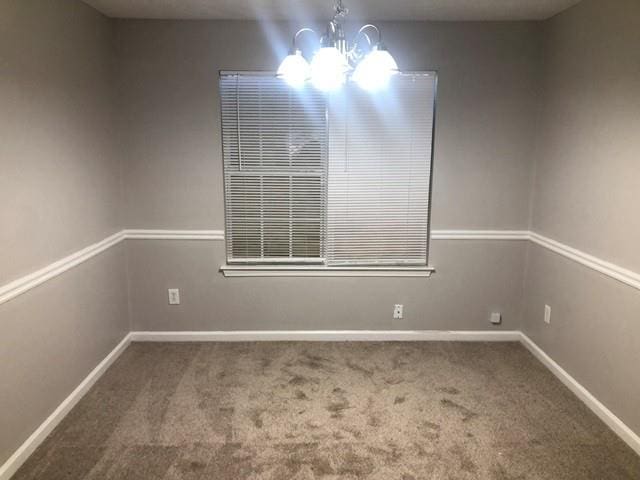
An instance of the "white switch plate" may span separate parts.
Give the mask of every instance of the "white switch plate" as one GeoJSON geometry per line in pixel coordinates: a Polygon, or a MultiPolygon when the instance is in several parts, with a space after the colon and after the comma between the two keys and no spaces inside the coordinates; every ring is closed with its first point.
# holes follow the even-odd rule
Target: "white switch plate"
{"type": "Polygon", "coordinates": [[[491,316],[490,320],[492,324],[497,325],[501,324],[502,322],[501,313],[497,312],[493,312],[492,314],[491,312],[491,316]]]}
{"type": "Polygon", "coordinates": [[[551,308],[549,305],[545,305],[544,316],[544,321],[546,324],[550,324],[551,322],[551,308]]]}
{"type": "Polygon", "coordinates": [[[401,304],[396,304],[394,305],[393,318],[396,319],[402,319],[403,317],[403,305],[401,304]]]}
{"type": "Polygon", "coordinates": [[[172,305],[179,305],[180,303],[180,293],[179,289],[168,289],[168,296],[169,304],[172,305]]]}

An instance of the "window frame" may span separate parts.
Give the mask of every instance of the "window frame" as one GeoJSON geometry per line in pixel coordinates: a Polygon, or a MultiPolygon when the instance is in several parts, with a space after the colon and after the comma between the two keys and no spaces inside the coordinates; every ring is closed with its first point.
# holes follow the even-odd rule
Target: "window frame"
{"type": "MultiPolygon", "coordinates": [[[[423,71],[400,71],[405,75],[422,75],[434,77],[434,93],[432,114],[431,151],[429,160],[428,215],[426,239],[427,243],[426,265],[416,266],[389,265],[379,266],[372,265],[340,266],[328,266],[323,255],[308,262],[295,261],[291,262],[269,263],[269,258],[249,261],[229,261],[228,243],[225,239],[225,264],[221,265],[220,270],[226,277],[276,277],[287,276],[294,277],[317,276],[350,277],[430,277],[436,270],[430,263],[432,225],[433,171],[435,152],[435,139],[438,84],[438,70],[425,70],[423,71]]],[[[218,89],[220,132],[221,158],[221,166],[223,170],[223,196],[225,220],[227,226],[227,181],[224,169],[224,144],[222,136],[223,118],[223,105],[222,98],[218,89]]],[[[276,77],[276,73],[272,71],[219,70],[219,83],[223,76],[253,76],[276,77]]],[[[326,210],[323,215],[324,224],[321,229],[322,242],[324,242],[327,234],[327,215],[326,210]]],[[[324,186],[325,201],[328,187],[328,159],[325,159],[325,179],[324,186]]],[[[329,141],[327,125],[327,145],[329,141]]],[[[323,253],[325,246],[321,246],[323,253]]],[[[326,115],[328,123],[328,112],[326,115]]]]}

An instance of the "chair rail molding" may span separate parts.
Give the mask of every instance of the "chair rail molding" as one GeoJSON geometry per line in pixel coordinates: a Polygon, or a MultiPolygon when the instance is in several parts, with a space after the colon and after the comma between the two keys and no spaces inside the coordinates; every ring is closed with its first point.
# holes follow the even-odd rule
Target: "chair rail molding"
{"type": "Polygon", "coordinates": [[[123,231],[126,239],[157,240],[224,240],[224,230],[154,230],[132,229],[127,229],[123,231]]]}
{"type": "Polygon", "coordinates": [[[640,274],[594,256],[531,231],[529,240],[540,246],[563,256],[591,269],[601,273],[632,287],[640,290],[640,274]]]}
{"type": "Polygon", "coordinates": [[[4,285],[0,286],[0,305],[30,290],[47,281],[52,279],[90,259],[119,243],[125,238],[124,232],[120,231],[108,237],[103,240],[88,246],[29,274],[8,283],[4,285]]]}
{"type": "MultiPolygon", "coordinates": [[[[125,240],[159,240],[224,241],[224,230],[179,230],[157,229],[125,229],[22,277],[0,286],[0,305],[60,275],[125,240]]],[[[530,241],[535,244],[636,289],[640,290],[640,274],[551,239],[537,233],[525,230],[431,230],[431,239],[435,241],[530,241]]],[[[425,271],[415,272],[409,271],[400,276],[429,276],[433,269],[425,269],[425,271]]],[[[229,269],[228,276],[253,276],[239,269],[229,269]]],[[[376,276],[399,276],[380,272],[374,272],[376,276]]],[[[272,269],[275,276],[281,276],[281,272],[272,269]]],[[[354,273],[343,273],[343,275],[351,275],[354,273]]]]}

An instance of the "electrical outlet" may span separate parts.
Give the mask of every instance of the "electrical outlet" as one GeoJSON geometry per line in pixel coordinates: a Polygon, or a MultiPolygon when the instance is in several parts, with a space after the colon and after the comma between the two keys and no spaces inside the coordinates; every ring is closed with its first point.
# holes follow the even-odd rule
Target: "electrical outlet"
{"type": "Polygon", "coordinates": [[[168,296],[169,304],[172,305],[179,305],[180,303],[180,293],[179,289],[168,289],[168,296]]]}
{"type": "Polygon", "coordinates": [[[544,314],[544,321],[546,324],[550,324],[551,322],[551,308],[549,305],[545,305],[544,314]]]}
{"type": "Polygon", "coordinates": [[[502,323],[501,313],[497,312],[493,312],[495,313],[491,313],[491,315],[490,322],[495,325],[498,325],[502,323]]]}
{"type": "Polygon", "coordinates": [[[403,317],[403,305],[401,304],[396,304],[394,305],[393,318],[396,319],[402,319],[403,317]]]}

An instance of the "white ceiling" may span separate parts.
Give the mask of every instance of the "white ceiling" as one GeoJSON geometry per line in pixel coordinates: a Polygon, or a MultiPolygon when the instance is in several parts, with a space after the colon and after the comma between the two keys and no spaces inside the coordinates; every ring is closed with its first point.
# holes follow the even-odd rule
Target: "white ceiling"
{"type": "MultiPolygon", "coordinates": [[[[284,20],[325,19],[331,16],[333,9],[333,0],[83,0],[107,16],[123,18],[180,19],[261,19],[284,20]]],[[[345,5],[349,8],[351,19],[390,20],[444,20],[449,21],[484,20],[523,20],[546,19],[581,1],[579,0],[344,0],[345,5]]]]}

